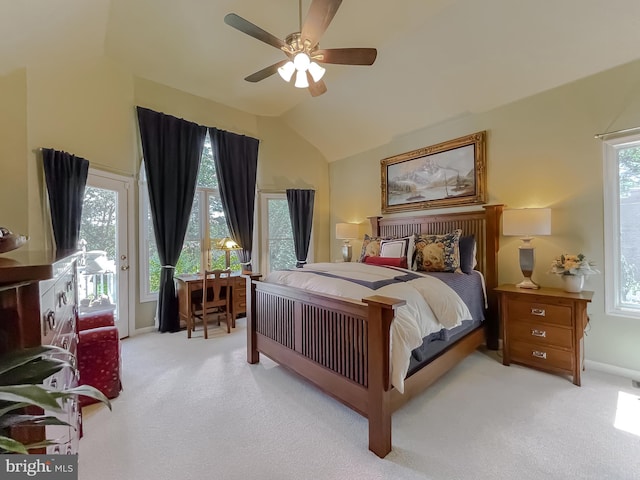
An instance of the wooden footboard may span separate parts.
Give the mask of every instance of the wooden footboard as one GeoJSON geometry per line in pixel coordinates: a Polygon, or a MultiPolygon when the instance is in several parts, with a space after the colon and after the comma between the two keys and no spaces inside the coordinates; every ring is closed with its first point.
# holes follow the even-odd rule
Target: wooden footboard
{"type": "Polygon", "coordinates": [[[374,295],[358,302],[343,298],[317,294],[295,288],[253,281],[248,288],[247,337],[247,359],[249,363],[257,363],[261,352],[284,367],[300,375],[331,396],[337,399],[369,419],[369,448],[383,458],[391,449],[390,368],[390,328],[395,309],[406,301],[374,295]]]}

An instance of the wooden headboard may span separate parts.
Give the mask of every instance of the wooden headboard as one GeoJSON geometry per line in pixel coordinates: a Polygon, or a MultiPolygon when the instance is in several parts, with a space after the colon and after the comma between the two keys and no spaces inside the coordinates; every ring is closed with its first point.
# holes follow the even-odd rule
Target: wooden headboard
{"type": "Polygon", "coordinates": [[[421,234],[445,234],[457,229],[462,229],[462,235],[474,235],[476,240],[478,265],[476,269],[483,273],[486,283],[489,309],[488,313],[487,346],[496,350],[499,330],[497,311],[497,298],[493,291],[498,284],[498,255],[500,232],[500,220],[504,205],[485,205],[483,209],[465,212],[424,215],[420,216],[385,218],[377,216],[369,218],[373,235],[401,237],[416,233],[421,234]]]}

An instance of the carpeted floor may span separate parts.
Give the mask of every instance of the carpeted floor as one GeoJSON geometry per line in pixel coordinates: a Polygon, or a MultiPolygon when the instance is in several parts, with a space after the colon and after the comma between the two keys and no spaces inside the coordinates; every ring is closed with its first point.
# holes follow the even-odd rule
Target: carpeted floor
{"type": "Polygon", "coordinates": [[[80,443],[79,470],[81,480],[271,479],[276,480],[301,479],[434,479],[507,479],[511,480],[542,479],[640,479],[640,390],[632,387],[631,380],[591,371],[585,371],[580,389],[565,378],[517,366],[503,367],[495,352],[476,352],[420,396],[393,415],[393,451],[383,460],[367,450],[367,425],[365,419],[263,357],[260,365],[247,365],[245,320],[238,320],[238,328],[229,335],[221,329],[204,341],[201,330],[189,341],[185,332],[170,334],[149,333],[123,341],[123,392],[113,402],[113,412],[100,404],[84,408],[84,436],[80,443]]]}

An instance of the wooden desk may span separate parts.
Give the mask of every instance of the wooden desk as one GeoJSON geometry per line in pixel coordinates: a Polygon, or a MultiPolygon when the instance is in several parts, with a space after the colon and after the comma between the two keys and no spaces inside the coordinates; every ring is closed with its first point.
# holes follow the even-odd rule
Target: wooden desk
{"type": "MultiPolygon", "coordinates": [[[[181,325],[186,325],[186,321],[191,315],[191,310],[192,304],[191,299],[194,292],[202,290],[202,274],[185,274],[175,276],[176,286],[179,304],[179,316],[181,325]]],[[[230,311],[235,327],[235,318],[242,314],[246,314],[246,288],[248,279],[255,280],[260,278],[261,274],[251,273],[242,274],[234,271],[231,275],[230,287],[231,285],[231,300],[230,311]]]]}

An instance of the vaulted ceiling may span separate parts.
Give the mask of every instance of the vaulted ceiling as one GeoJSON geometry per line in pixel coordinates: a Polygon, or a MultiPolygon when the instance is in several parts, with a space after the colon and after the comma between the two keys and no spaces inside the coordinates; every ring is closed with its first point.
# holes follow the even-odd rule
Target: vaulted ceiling
{"type": "MultiPolygon", "coordinates": [[[[324,79],[329,91],[316,99],[274,75],[256,84],[243,81],[244,77],[284,58],[281,51],[243,34],[222,22],[227,13],[234,12],[282,39],[299,28],[298,0],[0,0],[0,74],[46,61],[64,61],[105,55],[139,76],[254,114],[280,117],[332,161],[385,144],[397,136],[462,115],[484,111],[640,58],[640,0],[344,0],[320,43],[323,48],[354,47],[375,47],[379,55],[373,67],[328,65],[324,79]]],[[[303,18],[311,0],[302,0],[303,18]]]]}

